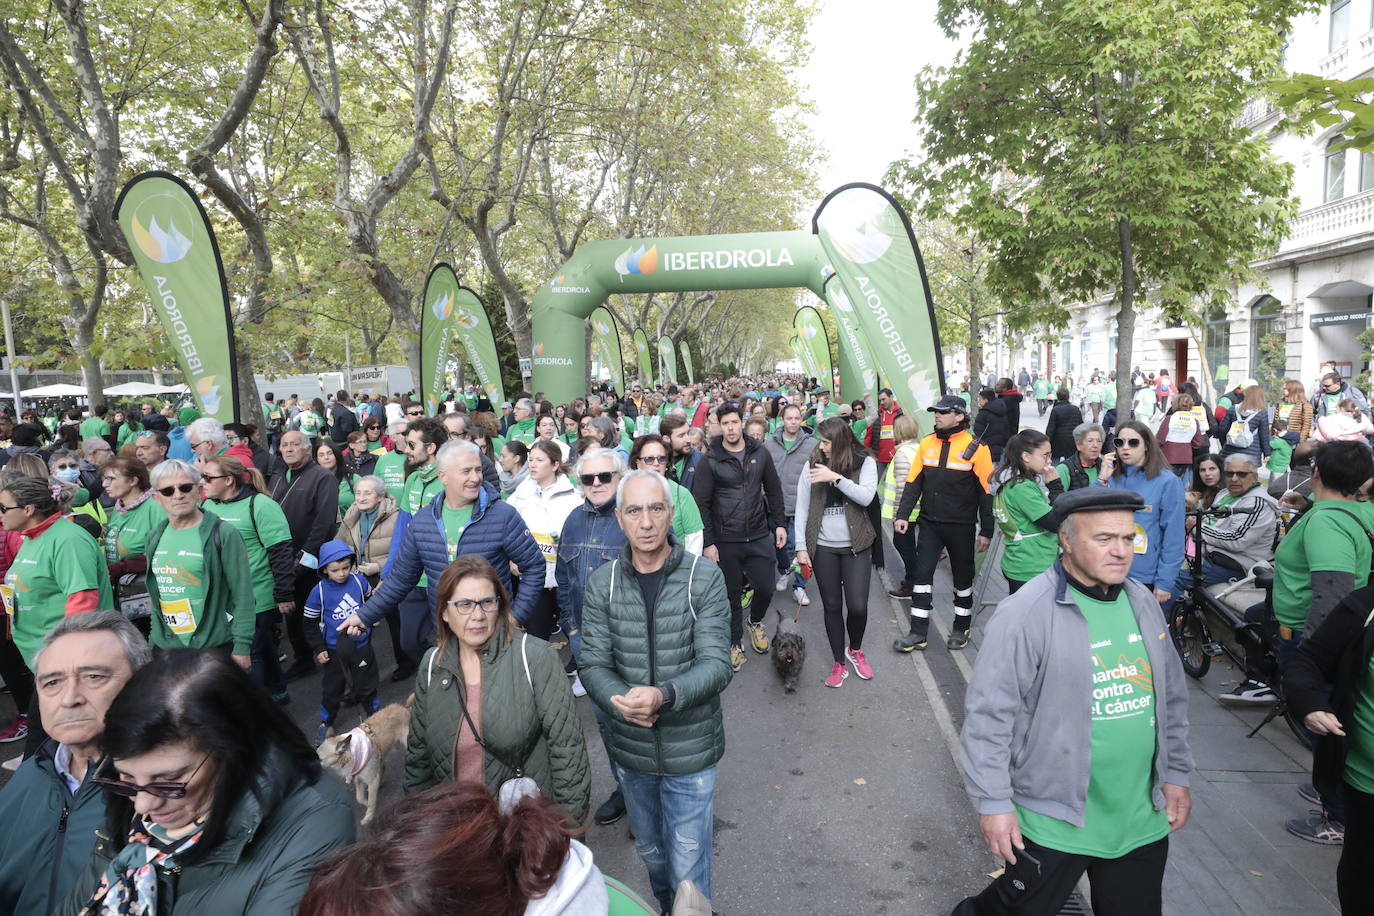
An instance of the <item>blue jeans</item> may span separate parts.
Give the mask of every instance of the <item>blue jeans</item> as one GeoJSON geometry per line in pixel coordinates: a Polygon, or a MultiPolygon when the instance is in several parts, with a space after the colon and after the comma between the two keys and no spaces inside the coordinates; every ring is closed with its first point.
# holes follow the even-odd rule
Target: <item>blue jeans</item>
{"type": "MultiPolygon", "coordinates": [[[[1204,559],[1202,569],[1203,579],[1202,583],[1204,587],[1226,583],[1233,579],[1244,578],[1246,574],[1233,571],[1212,563],[1210,560],[1204,559]]],[[[1167,618],[1178,598],[1182,596],[1182,592],[1175,592],[1162,606],[1163,613],[1167,618]]],[[[1176,588],[1180,587],[1185,590],[1191,587],[1191,579],[1190,574],[1185,574],[1180,577],[1182,581],[1176,588]]]]}
{"type": "MultiPolygon", "coordinates": [[[[795,540],[795,517],[790,515],[786,517],[787,540],[783,548],[775,550],[779,577],[789,572],[793,563],[794,555],[796,549],[795,540]]],[[[793,574],[792,581],[792,588],[805,588],[806,582],[799,574],[793,574]]]]}
{"type": "Polygon", "coordinates": [[[621,783],[637,851],[648,871],[653,892],[663,910],[670,911],[676,886],[683,880],[690,880],[709,899],[711,895],[711,868],[713,829],[713,802],[716,768],[712,767],[692,774],[676,776],[661,776],[628,769],[621,769],[621,783]]]}

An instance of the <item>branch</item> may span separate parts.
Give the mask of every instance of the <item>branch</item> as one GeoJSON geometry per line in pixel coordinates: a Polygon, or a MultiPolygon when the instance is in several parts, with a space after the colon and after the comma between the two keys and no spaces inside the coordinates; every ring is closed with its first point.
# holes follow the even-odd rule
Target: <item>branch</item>
{"type": "Polygon", "coordinates": [[[269,0],[256,30],[256,40],[238,87],[220,118],[192,153],[193,157],[212,156],[220,151],[237,129],[250,110],[258,93],[271,61],[278,49],[275,39],[276,30],[284,18],[284,0],[269,0]]]}

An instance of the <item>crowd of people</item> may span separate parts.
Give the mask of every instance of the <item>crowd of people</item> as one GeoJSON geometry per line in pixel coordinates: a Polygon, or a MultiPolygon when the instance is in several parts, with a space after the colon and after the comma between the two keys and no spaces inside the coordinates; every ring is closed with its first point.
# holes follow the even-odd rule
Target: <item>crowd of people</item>
{"type": "MultiPolygon", "coordinates": [[[[1357,609],[1371,569],[1371,426],[1363,396],[1332,372],[1312,398],[1292,379],[1275,399],[1247,379],[1208,405],[1194,382],[1142,375],[1130,412],[1117,410],[1113,376],[1046,383],[1024,371],[971,392],[959,385],[918,416],[884,388],[874,400],[835,401],[814,379],[766,376],[693,387],[632,385],[622,398],[604,386],[559,405],[536,393],[496,406],[475,389],[448,392],[434,412],[409,397],[265,398],[255,415],[229,424],[170,407],[0,416],[0,562],[8,620],[0,671],[19,711],[0,742],[23,742],[23,764],[0,796],[0,813],[34,828],[0,841],[0,904],[35,912],[230,912],[298,906],[302,912],[441,912],[481,894],[500,912],[588,912],[634,896],[598,870],[577,832],[628,817],[659,912],[710,900],[714,776],[725,747],[720,695],[751,657],[771,650],[766,615],[777,593],[804,607],[814,578],[827,638],[826,688],[876,676],[865,647],[871,581],[890,537],[902,575],[888,594],[910,610],[895,652],[926,651],[932,619],[948,610],[946,649],[962,651],[973,636],[975,561],[1000,531],[1008,595],[987,626],[968,693],[962,762],[989,847],[1008,870],[957,913],[1054,912],[1086,870],[1101,912],[1156,912],[1169,834],[1188,820],[1187,695],[1165,615],[1186,589],[1184,557],[1203,549],[1205,584],[1226,583],[1272,565],[1280,664],[1311,730],[1340,744],[1303,791],[1321,809],[1286,826],[1304,840],[1344,844],[1341,900],[1368,902],[1355,877],[1374,849],[1374,693],[1366,685],[1368,621],[1357,609]],[[413,683],[403,811],[445,851],[423,860],[388,847],[390,820],[357,844],[351,801],[313,754],[352,706],[361,718],[378,711],[380,660],[371,633],[388,627],[392,681],[413,683]],[[616,789],[595,808],[588,751],[575,704],[589,696],[616,789]],[[283,711],[311,683],[319,725],[303,735],[283,711]],[[1027,394],[1048,417],[1045,434],[1021,426],[1027,394]],[[947,559],[953,593],[936,595],[936,567],[947,559]]],[[[1226,702],[1269,704],[1278,698],[1255,666],[1226,702]]]]}

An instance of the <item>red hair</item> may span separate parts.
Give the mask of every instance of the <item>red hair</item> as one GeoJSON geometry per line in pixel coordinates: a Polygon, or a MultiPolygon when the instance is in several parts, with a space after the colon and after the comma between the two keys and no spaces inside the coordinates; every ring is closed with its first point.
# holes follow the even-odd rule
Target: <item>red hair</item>
{"type": "Polygon", "coordinates": [[[297,910],[299,916],[448,916],[460,912],[468,916],[521,916],[529,900],[545,893],[555,882],[568,853],[570,842],[561,809],[552,800],[537,796],[524,798],[509,816],[501,816],[496,803],[479,782],[446,782],[401,800],[387,812],[373,836],[329,858],[318,869],[297,910]]]}

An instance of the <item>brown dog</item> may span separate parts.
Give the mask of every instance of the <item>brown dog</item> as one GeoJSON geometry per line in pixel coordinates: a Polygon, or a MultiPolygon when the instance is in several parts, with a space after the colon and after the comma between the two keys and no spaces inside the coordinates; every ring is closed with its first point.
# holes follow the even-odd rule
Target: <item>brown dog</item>
{"type": "Polygon", "coordinates": [[[391,704],[376,712],[357,728],[338,736],[327,738],[317,749],[318,756],[324,766],[340,775],[346,783],[356,780],[355,793],[357,801],[366,807],[361,823],[367,825],[375,814],[383,778],[383,764],[386,753],[394,745],[404,745],[407,739],[410,721],[410,701],[405,705],[391,704]]]}

